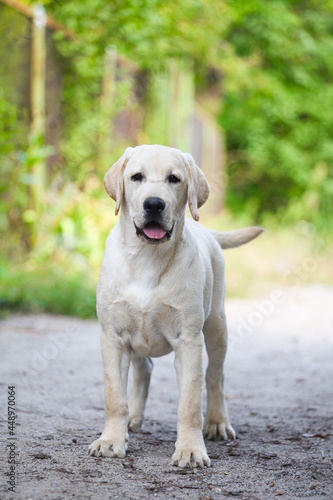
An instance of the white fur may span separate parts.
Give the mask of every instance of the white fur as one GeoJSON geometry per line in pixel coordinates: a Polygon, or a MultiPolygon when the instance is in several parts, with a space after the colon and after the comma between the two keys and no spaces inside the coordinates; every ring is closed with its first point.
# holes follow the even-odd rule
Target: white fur
{"type": "MultiPolygon", "coordinates": [[[[235,434],[228,417],[223,394],[223,364],[227,346],[227,334],[224,307],[224,259],[220,244],[227,240],[228,247],[232,246],[232,233],[214,234],[196,222],[185,219],[185,211],[188,200],[193,218],[198,219],[198,209],[206,200],[209,194],[209,187],[200,169],[196,166],[192,157],[174,149],[160,146],[141,146],[134,149],[129,148],[105,176],[105,188],[117,204],[117,210],[122,207],[119,221],[108,237],[97,290],[97,311],[102,330],[101,340],[105,385],[105,426],[101,437],[90,445],[89,452],[93,456],[124,457],[127,448],[128,430],[138,431],[142,423],[152,367],[151,357],[158,357],[174,351],[180,397],[178,415],[176,448],[171,462],[181,467],[210,466],[202,431],[210,439],[234,438],[235,434]],[[166,230],[173,228],[171,238],[152,244],[136,234],[135,226],[142,227],[144,219],[143,201],[150,196],[161,197],[167,205],[162,218],[166,230]],[[204,425],[202,419],[202,390],[203,380],[202,349],[205,341],[210,363],[206,373],[207,395],[207,410],[204,425]],[[134,384],[128,406],[126,398],[127,379],[130,359],[133,364],[134,384]],[[144,177],[143,182],[132,182],[131,177],[140,172],[144,177]],[[167,180],[172,173],[182,181],[175,185],[167,180]]],[[[242,244],[250,240],[262,230],[254,230],[243,237],[242,244]]],[[[238,232],[234,244],[239,244],[240,236],[238,232]]]]}

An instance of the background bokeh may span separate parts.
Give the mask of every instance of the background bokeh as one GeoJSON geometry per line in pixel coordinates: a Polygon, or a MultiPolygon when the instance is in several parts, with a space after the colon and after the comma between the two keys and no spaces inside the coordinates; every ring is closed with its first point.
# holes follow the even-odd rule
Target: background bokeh
{"type": "Polygon", "coordinates": [[[235,296],[264,295],[275,282],[287,287],[296,283],[333,282],[331,225],[333,185],[333,3],[326,0],[221,1],[201,0],[140,1],[124,0],[44,1],[44,12],[31,1],[0,0],[0,169],[0,228],[1,232],[0,297],[2,308],[75,314],[86,317],[95,315],[95,289],[106,236],[116,222],[113,203],[103,190],[103,175],[128,145],[159,143],[190,151],[205,173],[212,187],[212,198],[202,210],[201,221],[208,227],[221,230],[253,224],[266,226],[267,232],[251,245],[226,253],[228,294],[235,296]]]}

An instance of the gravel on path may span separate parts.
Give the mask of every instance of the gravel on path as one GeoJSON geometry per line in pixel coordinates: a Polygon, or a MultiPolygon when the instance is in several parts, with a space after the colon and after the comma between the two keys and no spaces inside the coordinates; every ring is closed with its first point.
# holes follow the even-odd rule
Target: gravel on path
{"type": "Polygon", "coordinates": [[[128,454],[125,459],[104,459],[90,457],[87,452],[89,445],[102,431],[104,413],[103,382],[98,323],[69,317],[46,315],[13,315],[0,322],[0,366],[1,436],[2,446],[0,499],[151,499],[216,499],[234,497],[242,499],[299,498],[333,498],[333,429],[333,288],[317,285],[296,290],[274,289],[270,295],[256,301],[229,299],[226,304],[230,338],[226,367],[226,387],[230,417],[239,437],[230,443],[207,442],[208,452],[212,460],[212,468],[184,470],[169,465],[176,437],[177,387],[172,354],[154,361],[154,369],[144,425],[141,432],[130,435],[128,454]],[[16,410],[15,428],[11,423],[7,408],[16,410]],[[15,408],[7,388],[13,386],[15,394],[15,408]],[[14,466],[9,463],[14,455],[17,461],[14,466]],[[9,491],[12,479],[15,491],[9,491]]]}

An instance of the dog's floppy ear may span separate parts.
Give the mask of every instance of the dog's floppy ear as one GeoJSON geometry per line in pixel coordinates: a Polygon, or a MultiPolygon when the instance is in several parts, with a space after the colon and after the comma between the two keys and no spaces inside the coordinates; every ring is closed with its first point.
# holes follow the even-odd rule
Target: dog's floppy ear
{"type": "Polygon", "coordinates": [[[109,169],[104,178],[104,185],[105,189],[108,194],[116,203],[115,214],[117,215],[119,211],[122,199],[123,193],[123,174],[127,163],[134,149],[135,148],[128,147],[118,161],[109,169]]]}
{"type": "Polygon", "coordinates": [[[185,163],[188,173],[189,180],[188,187],[188,203],[191,214],[194,220],[199,221],[199,214],[198,209],[205,203],[209,196],[210,192],[210,188],[208,183],[202,171],[196,164],[191,154],[187,153],[183,154],[185,163]]]}

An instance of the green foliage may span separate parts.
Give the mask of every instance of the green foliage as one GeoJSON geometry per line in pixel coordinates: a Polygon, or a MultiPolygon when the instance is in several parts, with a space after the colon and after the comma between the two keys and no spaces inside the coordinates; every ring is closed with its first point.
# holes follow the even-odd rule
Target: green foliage
{"type": "MultiPolygon", "coordinates": [[[[28,204],[28,195],[27,186],[30,181],[29,174],[25,167],[23,159],[23,151],[27,146],[25,123],[24,117],[20,116],[18,106],[6,100],[0,88],[0,162],[1,166],[0,187],[0,230],[3,234],[14,233],[23,235],[23,239],[28,235],[25,226],[22,215],[28,204]]],[[[18,242],[14,235],[14,244],[18,242]]]]}
{"type": "Polygon", "coordinates": [[[74,273],[68,269],[58,266],[54,264],[41,266],[37,269],[28,270],[25,268],[19,270],[9,267],[7,263],[0,266],[0,317],[12,310],[18,310],[24,312],[49,312],[57,314],[62,314],[79,316],[85,318],[96,316],[95,299],[96,282],[90,277],[88,273],[74,273]]]}
{"type": "Polygon", "coordinates": [[[79,273],[88,270],[96,275],[100,265],[104,251],[104,244],[107,236],[115,222],[115,217],[112,212],[112,204],[104,193],[102,199],[100,194],[102,190],[101,181],[92,174],[86,177],[85,182],[81,184],[80,188],[74,183],[67,181],[63,185],[61,176],[54,180],[54,187],[49,189],[44,200],[44,209],[38,221],[38,233],[34,248],[30,255],[30,265],[36,269],[40,264],[44,265],[49,261],[62,263],[79,273]]]}
{"type": "MultiPolygon", "coordinates": [[[[251,224],[253,220],[274,225],[282,221],[289,224],[304,218],[321,230],[327,230],[333,207],[333,57],[333,3],[327,0],[223,0],[171,0],[167,2],[156,0],[92,0],[74,1],[45,0],[46,10],[76,34],[71,39],[58,32],[54,36],[62,78],[62,134],[57,166],[48,167],[47,187],[42,197],[42,209],[37,211],[32,194],[38,180],[34,176],[34,166],[48,157],[51,150],[38,139],[29,136],[29,114],[27,108],[29,89],[26,65],[29,52],[28,20],[7,7],[0,5],[0,54],[4,71],[0,91],[0,230],[6,235],[1,242],[1,249],[6,257],[1,264],[0,295],[5,306],[89,316],[94,313],[94,288],[107,234],[115,222],[110,202],[103,190],[102,179],[106,170],[121,153],[125,145],[113,137],[111,123],[120,111],[136,111],[141,107],[153,115],[151,137],[162,137],[166,128],[176,128],[163,122],[162,116],[169,107],[165,72],[171,61],[177,59],[187,68],[194,68],[194,78],[200,93],[208,90],[220,74],[223,94],[219,121],[224,129],[227,143],[228,171],[227,205],[238,219],[251,224]],[[135,67],[125,71],[118,67],[116,74],[116,89],[110,100],[103,99],[106,53],[111,47],[132,60],[135,67]],[[139,70],[145,77],[140,98],[135,87],[139,70]]],[[[144,140],[150,131],[138,130],[138,140],[144,140]]],[[[180,97],[185,108],[188,95],[180,97]]]]}
{"type": "Polygon", "coordinates": [[[225,98],[220,122],[226,131],[229,156],[228,168],[230,183],[228,191],[228,205],[237,211],[247,210],[259,221],[262,213],[274,212],[290,221],[302,217],[320,224],[332,210],[333,178],[333,147],[331,137],[333,126],[333,57],[333,4],[323,0],[318,2],[298,1],[273,1],[230,2],[236,15],[229,27],[227,38],[233,51],[225,56],[224,66],[225,76],[224,82],[225,98]]]}
{"type": "MultiPolygon", "coordinates": [[[[331,139],[333,94],[333,20],[333,5],[325,0],[313,1],[275,0],[269,3],[263,0],[212,2],[214,1],[187,0],[166,2],[125,0],[125,2],[93,0],[78,2],[72,0],[63,4],[53,1],[48,2],[48,7],[57,18],[78,34],[72,41],[64,40],[59,43],[60,50],[67,58],[71,55],[75,70],[68,75],[65,101],[70,108],[75,102],[75,109],[68,113],[68,139],[66,147],[69,170],[90,171],[98,142],[98,115],[94,99],[100,92],[105,47],[115,44],[120,52],[135,61],[138,67],[152,72],[166,68],[171,57],[187,60],[196,68],[196,78],[204,88],[208,68],[212,67],[221,72],[224,97],[220,122],[226,131],[229,181],[227,202],[229,207],[237,212],[245,211],[258,221],[263,220],[268,213],[276,213],[280,220],[293,221],[302,214],[320,225],[326,217],[327,210],[332,210],[333,172],[333,148],[331,139]],[[327,172],[321,183],[312,183],[314,173],[318,169],[327,172]],[[316,209],[307,208],[309,198],[306,193],[310,190],[318,201],[315,205],[316,209]]],[[[116,109],[133,105],[130,86],[125,89],[116,109]]]]}
{"type": "Polygon", "coordinates": [[[53,1],[48,2],[48,7],[58,19],[63,21],[66,26],[79,35],[73,42],[71,50],[76,48],[81,57],[82,68],[87,75],[93,76],[93,66],[103,54],[105,48],[112,44],[116,44],[120,53],[130,58],[140,66],[148,69],[163,68],[165,61],[172,57],[186,57],[210,64],[218,57],[218,40],[221,36],[226,25],[230,10],[224,2],[218,2],[211,0],[171,0],[167,2],[162,2],[158,0],[115,0],[111,1],[95,0],[85,0],[81,2],[70,0],[64,3],[53,1]],[[89,68],[84,60],[89,58],[92,64],[89,68]]]}
{"type": "MultiPolygon", "coordinates": [[[[100,97],[102,90],[102,81],[105,70],[105,53],[108,48],[115,46],[119,54],[132,60],[136,69],[150,72],[164,69],[170,58],[180,57],[195,62],[199,66],[216,63],[218,59],[218,42],[225,28],[228,9],[225,4],[212,1],[189,0],[162,2],[157,0],[141,1],[128,0],[120,1],[85,0],[81,2],[71,0],[64,2],[48,0],[46,10],[76,34],[71,40],[60,33],[55,34],[58,50],[63,57],[64,77],[64,109],[66,120],[65,141],[62,150],[67,172],[74,181],[80,180],[88,173],[100,168],[100,172],[104,172],[111,159],[100,155],[100,146],[103,135],[107,134],[112,120],[119,111],[126,109],[133,110],[140,104],[134,95],[134,81],[128,73],[123,74],[117,69],[117,91],[111,107],[106,114],[101,108],[100,97]]],[[[116,143],[110,138],[114,160],[125,144],[116,143]]]]}

